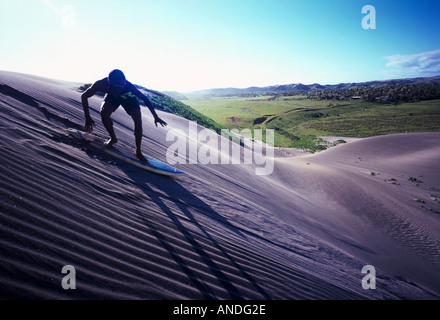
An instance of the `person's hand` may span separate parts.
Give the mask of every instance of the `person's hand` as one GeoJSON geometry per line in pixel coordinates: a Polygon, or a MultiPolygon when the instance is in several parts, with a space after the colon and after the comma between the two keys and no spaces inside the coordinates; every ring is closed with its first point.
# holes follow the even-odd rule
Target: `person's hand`
{"type": "Polygon", "coordinates": [[[90,118],[86,118],[85,124],[83,128],[84,131],[87,132],[92,132],[94,127],[95,127],[95,123],[93,119],[89,117],[90,118]]]}
{"type": "Polygon", "coordinates": [[[167,123],[158,117],[156,117],[154,122],[157,128],[157,124],[159,123],[163,127],[167,125],[167,123]]]}

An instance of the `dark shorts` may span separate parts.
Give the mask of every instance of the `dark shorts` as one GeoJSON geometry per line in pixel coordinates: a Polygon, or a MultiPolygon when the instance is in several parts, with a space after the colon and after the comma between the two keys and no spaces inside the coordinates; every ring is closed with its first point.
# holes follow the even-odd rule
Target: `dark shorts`
{"type": "Polygon", "coordinates": [[[140,106],[138,101],[136,97],[134,96],[116,96],[118,95],[107,94],[104,99],[104,101],[109,103],[104,103],[101,109],[104,108],[111,108],[113,109],[108,111],[114,112],[120,106],[122,106],[128,114],[132,116],[133,115],[137,112],[140,112],[140,106]]]}

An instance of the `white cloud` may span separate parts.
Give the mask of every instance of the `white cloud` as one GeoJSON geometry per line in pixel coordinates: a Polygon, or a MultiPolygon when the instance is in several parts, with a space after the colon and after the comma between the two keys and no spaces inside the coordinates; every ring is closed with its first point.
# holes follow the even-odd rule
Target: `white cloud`
{"type": "Polygon", "coordinates": [[[385,66],[389,68],[386,72],[390,75],[414,77],[421,76],[429,76],[440,75],[440,49],[432,51],[407,55],[401,55],[399,54],[386,57],[384,58],[388,61],[385,66]]]}

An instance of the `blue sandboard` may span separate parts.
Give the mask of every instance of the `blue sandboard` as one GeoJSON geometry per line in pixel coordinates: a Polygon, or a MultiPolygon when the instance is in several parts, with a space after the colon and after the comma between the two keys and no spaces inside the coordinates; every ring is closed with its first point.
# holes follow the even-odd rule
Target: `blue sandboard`
{"type": "Polygon", "coordinates": [[[106,148],[103,143],[96,141],[99,139],[96,135],[78,130],[73,128],[67,128],[67,133],[76,138],[90,142],[90,144],[99,149],[123,161],[145,170],[163,175],[172,176],[185,175],[186,173],[167,164],[153,158],[149,157],[144,154],[148,161],[148,163],[144,163],[134,156],[127,155],[114,147],[106,148]]]}

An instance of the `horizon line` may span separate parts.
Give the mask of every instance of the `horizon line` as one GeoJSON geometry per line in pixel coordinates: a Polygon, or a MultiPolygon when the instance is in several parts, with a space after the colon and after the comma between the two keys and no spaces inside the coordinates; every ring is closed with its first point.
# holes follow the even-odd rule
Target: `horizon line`
{"type": "MultiPolygon", "coordinates": [[[[300,82],[269,85],[257,86],[259,85],[253,85],[245,87],[215,87],[203,89],[198,89],[190,91],[166,90],[159,90],[150,88],[148,89],[155,90],[161,92],[166,92],[189,93],[198,92],[212,90],[219,90],[234,89],[243,90],[251,88],[261,88],[282,86],[291,85],[314,85],[329,86],[343,84],[370,83],[368,82],[383,82],[397,80],[406,80],[422,78],[435,78],[440,77],[440,74],[433,76],[419,76],[411,77],[395,78],[391,78],[383,80],[372,80],[353,82],[347,82],[329,83],[323,84],[315,82],[308,84],[300,82]]],[[[86,84],[87,82],[72,80],[63,79],[46,76],[39,74],[35,74],[18,71],[6,70],[2,69],[0,72],[7,72],[38,77],[47,79],[51,80],[68,82],[75,83],[82,83],[86,84]]]]}

